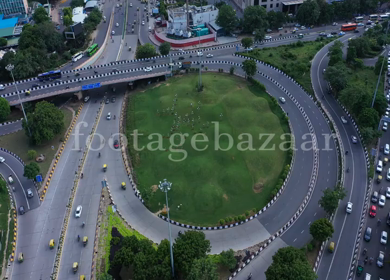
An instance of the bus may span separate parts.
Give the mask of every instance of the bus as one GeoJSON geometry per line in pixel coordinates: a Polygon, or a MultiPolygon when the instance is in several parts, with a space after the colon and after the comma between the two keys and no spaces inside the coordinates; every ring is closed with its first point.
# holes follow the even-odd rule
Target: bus
{"type": "Polygon", "coordinates": [[[341,27],[341,31],[351,31],[356,29],[357,28],[357,24],[355,23],[350,23],[348,24],[343,24],[341,27]]]}
{"type": "Polygon", "coordinates": [[[89,56],[91,56],[97,52],[98,48],[98,44],[94,43],[96,44],[91,45],[87,50],[88,57],[89,56]]]}
{"type": "Polygon", "coordinates": [[[369,18],[370,20],[374,21],[378,20],[378,15],[374,14],[372,15],[370,15],[369,18]]]}
{"type": "Polygon", "coordinates": [[[76,62],[77,61],[83,57],[83,53],[81,52],[80,52],[76,53],[76,54],[72,56],[72,62],[76,62]]]}
{"type": "Polygon", "coordinates": [[[356,23],[363,22],[364,18],[365,17],[360,16],[359,17],[355,17],[355,21],[356,23]]]}
{"type": "Polygon", "coordinates": [[[380,21],[387,20],[388,20],[389,16],[386,14],[382,14],[384,15],[380,15],[379,18],[380,21]]]}
{"type": "Polygon", "coordinates": [[[43,73],[38,75],[38,79],[42,82],[43,81],[55,79],[58,79],[62,77],[61,71],[59,70],[53,70],[55,71],[51,71],[43,73]]]}

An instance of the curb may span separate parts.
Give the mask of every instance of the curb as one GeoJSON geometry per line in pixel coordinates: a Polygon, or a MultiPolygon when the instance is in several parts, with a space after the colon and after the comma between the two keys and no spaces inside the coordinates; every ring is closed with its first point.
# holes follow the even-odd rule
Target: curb
{"type": "Polygon", "coordinates": [[[3,126],[4,126],[18,122],[20,122],[24,119],[22,117],[21,119],[13,121],[6,122],[2,123],[0,123],[0,127],[3,126]]]}

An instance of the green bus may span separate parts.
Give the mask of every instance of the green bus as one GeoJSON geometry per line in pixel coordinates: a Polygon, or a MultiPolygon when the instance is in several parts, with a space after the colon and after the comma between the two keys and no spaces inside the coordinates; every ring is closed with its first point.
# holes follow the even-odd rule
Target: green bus
{"type": "Polygon", "coordinates": [[[96,44],[91,45],[87,50],[88,57],[89,56],[91,56],[97,52],[98,48],[98,44],[94,43],[96,44]]]}

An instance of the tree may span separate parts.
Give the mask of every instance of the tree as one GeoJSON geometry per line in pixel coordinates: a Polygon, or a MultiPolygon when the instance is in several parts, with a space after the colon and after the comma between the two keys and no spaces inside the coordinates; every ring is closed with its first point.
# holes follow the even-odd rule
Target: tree
{"type": "Polygon", "coordinates": [[[316,0],[317,3],[320,11],[320,14],[318,20],[318,24],[325,24],[330,22],[333,21],[334,15],[334,6],[329,4],[324,0],[316,0]]]}
{"type": "Polygon", "coordinates": [[[343,43],[338,40],[336,40],[333,45],[329,48],[329,51],[328,56],[330,57],[329,66],[333,66],[343,60],[343,50],[342,52],[343,43]]]}
{"type": "Polygon", "coordinates": [[[163,55],[168,55],[171,47],[170,43],[166,42],[162,43],[159,47],[159,50],[162,56],[163,55]]]}
{"type": "MultiPolygon", "coordinates": [[[[73,24],[72,15],[72,9],[69,7],[65,7],[67,8],[63,8],[63,15],[64,13],[63,21],[65,26],[69,26],[73,24]]],[[[71,5],[73,2],[72,0],[72,2],[71,5]]]]}
{"type": "Polygon", "coordinates": [[[372,127],[373,129],[377,128],[380,118],[378,112],[373,108],[364,108],[360,113],[357,120],[359,125],[363,127],[372,127]]]}
{"type": "Polygon", "coordinates": [[[257,66],[255,61],[253,60],[248,60],[250,59],[246,60],[242,63],[242,68],[244,71],[246,75],[246,76],[251,77],[255,74],[257,70],[257,66]]]}
{"type": "Polygon", "coordinates": [[[185,279],[192,280],[217,280],[219,279],[216,266],[210,258],[205,257],[205,258],[196,259],[193,263],[189,274],[187,278],[185,279]]]}
{"type": "Polygon", "coordinates": [[[73,24],[73,22],[72,17],[71,17],[67,15],[63,17],[63,19],[64,25],[68,27],[69,26],[73,24]]]}
{"type": "Polygon", "coordinates": [[[349,46],[347,52],[347,62],[351,63],[355,62],[354,61],[357,57],[356,48],[352,46],[349,46]]]}
{"type": "Polygon", "coordinates": [[[34,150],[29,150],[27,153],[29,159],[31,160],[35,159],[35,158],[37,154],[38,153],[34,150]]]}
{"type": "Polygon", "coordinates": [[[7,44],[7,39],[5,38],[0,38],[0,47],[6,46],[7,44]]]}
{"type": "Polygon", "coordinates": [[[382,132],[376,129],[374,129],[370,127],[361,127],[360,129],[361,135],[366,144],[368,145],[372,144],[373,140],[378,138],[382,137],[382,132]]]}
{"type": "Polygon", "coordinates": [[[5,98],[0,97],[0,122],[2,122],[6,121],[8,116],[9,116],[10,112],[11,112],[9,103],[8,102],[5,98]]]}
{"type": "Polygon", "coordinates": [[[7,191],[7,186],[6,181],[5,181],[2,179],[0,179],[0,192],[2,193],[6,193],[7,191]]]}
{"type": "Polygon", "coordinates": [[[229,269],[233,269],[236,267],[237,261],[235,257],[234,256],[234,251],[231,249],[227,250],[229,251],[222,251],[220,254],[220,264],[228,268],[229,269]]]}
{"type": "MultiPolygon", "coordinates": [[[[379,75],[380,74],[380,70],[381,70],[384,58],[383,54],[382,56],[381,54],[378,58],[378,59],[375,65],[374,71],[376,75],[379,75]]],[[[382,72],[386,70],[385,69],[383,66],[382,72]]]]}
{"type": "Polygon", "coordinates": [[[308,26],[316,24],[319,18],[320,14],[320,9],[316,1],[312,0],[307,0],[302,3],[298,9],[296,16],[297,21],[302,25],[308,25],[308,26]]]}
{"type": "Polygon", "coordinates": [[[256,29],[267,29],[268,25],[266,9],[264,7],[260,6],[248,6],[244,11],[243,21],[243,25],[245,32],[251,33],[256,29]]]}
{"type": "Polygon", "coordinates": [[[71,9],[73,9],[77,7],[84,7],[84,0],[72,0],[70,6],[71,4],[71,9]]]}
{"type": "Polygon", "coordinates": [[[336,186],[333,190],[329,188],[327,188],[323,191],[323,195],[319,201],[319,205],[323,208],[328,215],[331,216],[335,211],[337,209],[339,200],[342,200],[346,195],[345,189],[340,186],[336,186]]]}
{"type": "Polygon", "coordinates": [[[89,33],[96,29],[97,25],[101,22],[102,18],[102,14],[100,10],[96,7],[89,13],[89,14],[87,18],[84,21],[83,28],[84,26],[85,31],[89,33]]]}
{"type": "Polygon", "coordinates": [[[284,13],[280,12],[276,12],[272,10],[267,13],[267,17],[268,25],[271,29],[276,29],[283,26],[283,25],[286,21],[286,16],[284,13]]]}
{"type": "Polygon", "coordinates": [[[205,235],[203,232],[191,231],[187,231],[178,237],[174,245],[174,253],[175,265],[182,276],[182,279],[186,279],[190,272],[193,263],[195,259],[206,258],[206,254],[210,252],[211,248],[210,241],[205,239],[205,235]]]}
{"type": "Polygon", "coordinates": [[[107,272],[105,273],[100,275],[99,280],[113,280],[113,277],[109,274],[107,272]]]}
{"type": "Polygon", "coordinates": [[[326,70],[325,74],[325,78],[331,85],[333,90],[337,93],[338,93],[342,90],[347,86],[348,76],[348,70],[344,64],[344,63],[340,62],[333,66],[328,67],[326,70]]]}
{"type": "Polygon", "coordinates": [[[62,9],[63,13],[64,16],[68,16],[72,17],[72,8],[68,7],[66,7],[62,9]]]}
{"type": "Polygon", "coordinates": [[[329,238],[333,235],[334,231],[333,225],[331,224],[329,220],[325,218],[321,218],[313,222],[310,226],[310,233],[316,241],[322,242],[329,238]]]}
{"type": "Polygon", "coordinates": [[[47,12],[44,7],[37,7],[39,8],[35,9],[33,16],[33,19],[36,24],[39,24],[44,22],[48,22],[50,19],[47,12]]]}
{"type": "Polygon", "coordinates": [[[347,108],[350,113],[357,117],[361,111],[365,108],[370,106],[371,104],[371,97],[367,92],[364,86],[363,87],[360,83],[358,84],[354,84],[350,86],[348,86],[340,92],[340,96],[339,99],[342,104],[347,108]]]}
{"type": "Polygon", "coordinates": [[[248,37],[244,38],[241,41],[242,44],[245,49],[246,49],[252,46],[253,45],[253,41],[252,38],[248,37]]]}
{"type": "Polygon", "coordinates": [[[54,138],[55,135],[59,134],[62,130],[64,126],[64,113],[53,104],[45,101],[40,101],[42,102],[37,103],[33,114],[29,113],[28,116],[28,126],[23,119],[22,125],[27,135],[33,143],[38,145],[50,140],[54,138]],[[32,136],[29,135],[28,128],[30,129],[32,136]]]}
{"type": "Polygon", "coordinates": [[[309,264],[304,252],[301,250],[290,246],[288,247],[280,248],[272,258],[273,262],[268,268],[265,273],[267,280],[294,280],[298,279],[303,280],[315,280],[317,277],[310,264],[309,264]]]}
{"type": "Polygon", "coordinates": [[[216,20],[216,24],[225,29],[226,32],[229,33],[233,31],[236,27],[238,23],[238,19],[237,19],[235,10],[229,5],[223,5],[219,10],[216,20]]]}
{"type": "Polygon", "coordinates": [[[141,46],[138,46],[136,52],[136,57],[137,59],[146,58],[150,58],[156,56],[157,56],[156,50],[154,46],[152,44],[148,43],[145,44],[141,46]]]}
{"type": "Polygon", "coordinates": [[[39,165],[35,162],[32,162],[27,165],[24,166],[24,172],[23,176],[28,178],[29,179],[35,179],[38,174],[39,174],[40,170],[40,169],[39,165]]]}
{"type": "Polygon", "coordinates": [[[265,36],[265,30],[261,29],[255,29],[254,33],[254,37],[255,41],[258,41],[259,42],[264,40],[265,36]]]}

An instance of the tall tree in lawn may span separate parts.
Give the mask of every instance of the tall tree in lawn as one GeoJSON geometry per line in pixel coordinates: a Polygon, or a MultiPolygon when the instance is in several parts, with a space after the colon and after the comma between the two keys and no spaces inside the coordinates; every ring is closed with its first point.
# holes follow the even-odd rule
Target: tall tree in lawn
{"type": "Polygon", "coordinates": [[[357,120],[359,125],[363,126],[364,127],[370,127],[374,129],[378,127],[379,122],[380,118],[378,112],[373,108],[364,108],[360,113],[357,120]]]}
{"type": "Polygon", "coordinates": [[[260,6],[248,6],[246,9],[245,7],[243,21],[244,32],[248,33],[252,33],[255,29],[267,29],[268,25],[266,9],[264,7],[260,6]]]}
{"type": "Polygon", "coordinates": [[[257,66],[255,61],[253,60],[245,60],[242,64],[242,68],[244,71],[247,77],[251,77],[254,76],[257,70],[257,66]]]}
{"type": "Polygon", "coordinates": [[[347,87],[348,81],[348,70],[344,63],[340,62],[335,65],[327,68],[325,74],[325,79],[331,84],[332,88],[334,91],[335,96],[338,97],[338,95],[343,89],[347,87]]]}
{"type": "Polygon", "coordinates": [[[305,253],[300,249],[289,246],[290,247],[280,248],[272,258],[273,262],[268,268],[265,273],[267,280],[294,280],[298,279],[303,280],[313,280],[317,279],[317,275],[313,270],[306,257],[305,253]]]}
{"type": "Polygon", "coordinates": [[[245,49],[246,49],[250,48],[253,44],[253,42],[252,38],[248,37],[244,38],[241,41],[242,44],[245,49]]]}
{"type": "Polygon", "coordinates": [[[371,106],[372,97],[371,94],[367,93],[367,92],[364,86],[359,83],[357,84],[353,84],[350,86],[348,86],[340,92],[340,96],[339,99],[342,104],[347,108],[349,112],[353,114],[353,116],[357,117],[363,109],[371,106]]]}
{"type": "Polygon", "coordinates": [[[236,267],[237,261],[235,257],[234,256],[234,251],[231,249],[230,249],[226,251],[222,251],[220,254],[220,264],[224,266],[229,269],[233,269],[236,267]]]}
{"type": "Polygon", "coordinates": [[[263,29],[255,29],[254,33],[254,37],[255,41],[260,42],[264,40],[265,36],[265,30],[263,29]]]}
{"type": "MultiPolygon", "coordinates": [[[[52,139],[61,132],[64,127],[64,113],[53,104],[45,101],[40,101],[42,102],[37,103],[33,114],[29,113],[28,116],[28,126],[32,134],[30,139],[32,143],[38,145],[43,143],[52,139]]],[[[29,135],[26,122],[23,119],[22,125],[28,137],[29,135]]]]}
{"type": "Polygon", "coordinates": [[[186,279],[190,272],[192,267],[193,263],[196,259],[205,258],[210,251],[211,250],[210,241],[205,239],[205,235],[203,232],[193,231],[187,231],[181,235],[177,238],[173,248],[174,252],[174,256],[176,269],[182,278],[182,279],[186,279]]]}
{"type": "Polygon", "coordinates": [[[33,15],[33,19],[36,24],[39,24],[45,22],[49,22],[49,18],[50,19],[46,10],[42,7],[38,7],[34,12],[33,15]]]}
{"type": "Polygon", "coordinates": [[[171,48],[171,47],[170,43],[166,42],[163,43],[159,46],[159,50],[162,56],[163,55],[168,55],[171,48]]]}
{"type": "Polygon", "coordinates": [[[2,122],[6,121],[8,116],[9,116],[10,112],[11,112],[9,102],[4,98],[0,97],[0,122],[2,122]]]}
{"type": "Polygon", "coordinates": [[[216,23],[223,28],[228,33],[232,32],[236,27],[238,23],[238,20],[236,16],[236,13],[233,8],[229,5],[223,5],[219,10],[216,20],[216,23]]]}
{"type": "Polygon", "coordinates": [[[137,59],[146,58],[150,58],[156,56],[157,56],[156,50],[154,46],[152,44],[148,43],[145,44],[141,46],[138,46],[136,52],[136,57],[137,59]]]}
{"type": "Polygon", "coordinates": [[[38,174],[39,174],[40,170],[40,169],[39,165],[35,162],[32,162],[24,166],[24,172],[23,176],[27,177],[29,179],[35,179],[38,174]]]}
{"type": "Polygon", "coordinates": [[[310,226],[310,233],[316,241],[322,242],[331,237],[333,236],[334,230],[332,223],[327,219],[326,218],[322,218],[313,222],[310,226]]]}
{"type": "Polygon", "coordinates": [[[296,17],[297,21],[302,25],[308,25],[308,26],[316,24],[320,15],[320,10],[318,5],[316,1],[314,0],[307,0],[302,3],[298,9],[296,17]]]}
{"type": "Polygon", "coordinates": [[[218,274],[216,270],[217,268],[215,264],[210,258],[205,257],[205,258],[196,259],[193,263],[189,274],[187,278],[185,279],[192,280],[217,280],[219,279],[218,274]]]}

